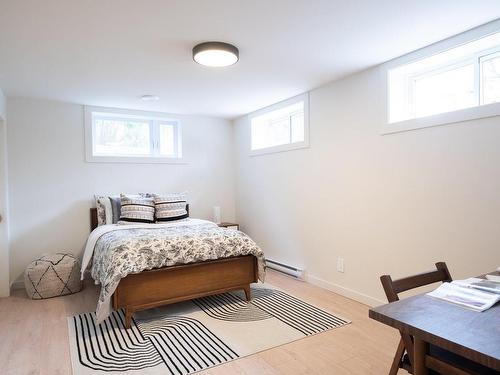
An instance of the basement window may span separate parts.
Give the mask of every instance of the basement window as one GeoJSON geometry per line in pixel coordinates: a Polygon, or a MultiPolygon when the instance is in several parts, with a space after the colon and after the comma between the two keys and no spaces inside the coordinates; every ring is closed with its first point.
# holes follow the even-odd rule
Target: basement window
{"type": "Polygon", "coordinates": [[[301,148],[308,147],[309,143],[308,104],[308,95],[304,94],[276,104],[258,111],[250,115],[251,147],[251,155],[256,155],[291,150],[301,148]]]}
{"type": "Polygon", "coordinates": [[[182,160],[181,134],[181,127],[178,120],[142,112],[90,107],[86,107],[85,114],[86,149],[86,159],[90,162],[119,162],[142,163],[163,163],[178,162],[182,160]]]}
{"type": "Polygon", "coordinates": [[[451,48],[405,64],[400,64],[388,69],[388,123],[391,129],[397,131],[457,122],[500,115],[500,32],[496,32],[451,48]]]}

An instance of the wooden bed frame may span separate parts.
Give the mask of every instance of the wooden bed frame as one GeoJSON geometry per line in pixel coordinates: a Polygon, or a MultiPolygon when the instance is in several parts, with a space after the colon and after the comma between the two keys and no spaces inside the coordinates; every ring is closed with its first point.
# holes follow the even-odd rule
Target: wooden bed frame
{"type": "MultiPolygon", "coordinates": [[[[125,327],[130,329],[133,314],[137,311],[205,296],[243,289],[247,300],[251,300],[250,284],[258,281],[257,259],[251,255],[209,261],[161,268],[128,275],[120,281],[112,299],[114,309],[124,308],[125,314],[125,327]]],[[[97,227],[97,208],[90,208],[91,222],[91,231],[97,227]]]]}

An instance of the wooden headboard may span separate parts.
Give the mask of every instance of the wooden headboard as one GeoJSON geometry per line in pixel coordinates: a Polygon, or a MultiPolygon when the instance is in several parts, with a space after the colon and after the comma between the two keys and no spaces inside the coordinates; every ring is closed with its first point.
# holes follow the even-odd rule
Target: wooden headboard
{"type": "MultiPolygon", "coordinates": [[[[97,208],[90,208],[90,217],[91,231],[98,227],[98,223],[97,212],[97,208]]],[[[188,205],[187,203],[186,208],[189,217],[189,203],[188,205]]]]}
{"type": "Polygon", "coordinates": [[[91,231],[98,227],[98,223],[97,212],[97,208],[90,208],[90,211],[91,231]]]}

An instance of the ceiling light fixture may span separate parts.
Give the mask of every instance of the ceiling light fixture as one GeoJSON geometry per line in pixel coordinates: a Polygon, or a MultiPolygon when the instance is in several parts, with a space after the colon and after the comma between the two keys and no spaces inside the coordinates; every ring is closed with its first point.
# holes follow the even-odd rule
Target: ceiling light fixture
{"type": "Polygon", "coordinates": [[[158,101],[160,99],[159,96],[155,95],[151,95],[147,94],[149,95],[143,95],[141,96],[141,100],[146,101],[158,101]]]}
{"type": "Polygon", "coordinates": [[[199,64],[211,67],[223,67],[235,64],[239,59],[239,49],[233,45],[222,42],[212,41],[210,42],[206,42],[196,45],[193,49],[193,60],[199,64]]]}

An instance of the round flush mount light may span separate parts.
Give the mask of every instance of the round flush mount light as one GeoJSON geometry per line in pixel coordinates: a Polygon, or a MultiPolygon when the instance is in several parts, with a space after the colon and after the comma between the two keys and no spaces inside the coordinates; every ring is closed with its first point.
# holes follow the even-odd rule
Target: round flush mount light
{"type": "Polygon", "coordinates": [[[222,42],[210,41],[212,42],[206,42],[196,45],[193,49],[193,60],[199,64],[211,67],[223,67],[235,64],[239,59],[239,52],[238,48],[230,44],[222,42]]]}
{"type": "Polygon", "coordinates": [[[153,101],[157,101],[161,98],[158,97],[160,96],[154,95],[146,94],[148,95],[142,95],[141,98],[142,101],[146,101],[149,102],[153,101]]]}

